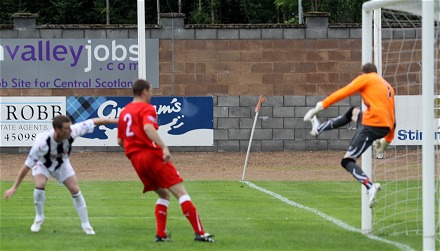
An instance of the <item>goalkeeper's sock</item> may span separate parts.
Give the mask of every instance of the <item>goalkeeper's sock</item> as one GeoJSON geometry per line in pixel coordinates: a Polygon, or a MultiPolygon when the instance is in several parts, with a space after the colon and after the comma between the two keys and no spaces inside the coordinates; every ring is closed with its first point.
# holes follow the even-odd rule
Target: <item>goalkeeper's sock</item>
{"type": "MultiPolygon", "coordinates": [[[[353,111],[356,107],[352,106],[354,107],[350,107],[350,108],[345,114],[329,120],[328,121],[321,124],[317,129],[318,133],[320,133],[323,131],[334,129],[341,127],[348,124],[352,121],[353,111]]],[[[361,120],[357,119],[357,123],[358,122],[361,120]]]]}
{"type": "Polygon", "coordinates": [[[156,235],[162,238],[168,237],[167,236],[166,231],[167,211],[169,205],[169,201],[164,199],[159,198],[156,203],[155,211],[156,223],[156,235]]]}
{"type": "Polygon", "coordinates": [[[346,115],[342,115],[335,118],[329,120],[323,123],[318,126],[317,130],[320,134],[323,131],[335,129],[343,126],[347,124],[351,121],[351,117],[349,120],[346,115]]]}
{"type": "Polygon", "coordinates": [[[345,169],[352,174],[354,178],[355,178],[361,183],[368,189],[370,189],[373,184],[370,180],[369,178],[363,171],[360,167],[358,167],[354,161],[350,161],[346,164],[345,169]]]}
{"type": "Polygon", "coordinates": [[[369,190],[373,185],[373,184],[368,177],[367,178],[363,183],[364,186],[369,190]]]}
{"type": "Polygon", "coordinates": [[[179,198],[179,202],[181,206],[183,214],[184,214],[191,224],[195,233],[198,235],[202,235],[206,232],[204,232],[202,224],[196,209],[191,200],[189,195],[184,195],[179,198]]]}

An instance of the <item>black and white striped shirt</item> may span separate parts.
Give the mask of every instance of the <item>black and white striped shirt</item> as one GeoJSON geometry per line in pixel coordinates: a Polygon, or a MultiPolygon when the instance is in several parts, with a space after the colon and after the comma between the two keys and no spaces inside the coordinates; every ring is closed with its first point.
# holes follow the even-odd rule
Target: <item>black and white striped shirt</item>
{"type": "Polygon", "coordinates": [[[30,168],[31,168],[38,163],[45,166],[51,170],[54,170],[60,167],[64,161],[62,160],[68,158],[71,150],[71,146],[74,139],[88,133],[92,133],[95,126],[93,120],[90,119],[88,120],[71,125],[71,137],[68,139],[64,139],[60,142],[56,142],[53,137],[54,137],[54,129],[41,133],[37,136],[26,160],[25,165],[30,168]]]}

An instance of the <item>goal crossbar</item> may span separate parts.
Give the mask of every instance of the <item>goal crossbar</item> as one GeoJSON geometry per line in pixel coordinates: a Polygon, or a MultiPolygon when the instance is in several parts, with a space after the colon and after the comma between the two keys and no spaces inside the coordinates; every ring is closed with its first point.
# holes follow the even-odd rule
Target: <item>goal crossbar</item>
{"type": "MultiPolygon", "coordinates": [[[[377,9],[382,8],[390,9],[398,11],[403,11],[414,14],[415,15],[421,16],[422,15],[421,6],[421,1],[407,0],[371,0],[372,1],[365,2],[363,5],[363,10],[369,12],[377,9]],[[414,5],[418,5],[421,7],[419,8],[407,8],[408,4],[414,5]]],[[[433,0],[427,0],[430,1],[435,1],[433,0]]]]}

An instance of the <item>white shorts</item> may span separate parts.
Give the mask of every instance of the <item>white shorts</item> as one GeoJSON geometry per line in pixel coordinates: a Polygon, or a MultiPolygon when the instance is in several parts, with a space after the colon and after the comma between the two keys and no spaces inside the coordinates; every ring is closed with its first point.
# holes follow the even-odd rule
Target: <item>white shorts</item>
{"type": "Polygon", "coordinates": [[[59,183],[62,183],[68,178],[75,175],[75,173],[70,163],[69,159],[63,159],[63,163],[56,171],[54,166],[48,168],[41,162],[37,162],[37,163],[32,169],[32,175],[35,176],[41,174],[45,175],[49,179],[51,174],[59,183]]]}

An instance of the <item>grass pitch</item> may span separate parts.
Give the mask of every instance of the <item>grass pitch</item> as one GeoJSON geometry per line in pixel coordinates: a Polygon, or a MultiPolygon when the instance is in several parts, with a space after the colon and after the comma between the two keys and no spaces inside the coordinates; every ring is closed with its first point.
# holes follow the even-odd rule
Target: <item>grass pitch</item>
{"type": "MultiPolygon", "coordinates": [[[[141,194],[141,182],[80,182],[80,186],[87,203],[90,221],[96,233],[95,237],[84,234],[70,195],[66,188],[52,181],[48,183],[46,190],[45,221],[39,233],[32,233],[30,229],[35,213],[33,203],[33,182],[23,182],[17,193],[8,201],[0,201],[0,224],[1,250],[180,250],[324,250],[403,250],[407,247],[414,250],[422,250],[422,236],[378,236],[380,240],[370,238],[355,231],[350,231],[336,224],[332,218],[356,229],[360,229],[361,223],[360,199],[361,187],[355,182],[253,182],[256,186],[281,196],[283,200],[238,181],[186,181],[185,185],[199,212],[205,231],[215,235],[216,243],[200,243],[193,241],[194,234],[189,223],[182,213],[177,201],[172,197],[168,214],[168,232],[172,234],[173,243],[154,243],[155,229],[154,207],[157,197],[154,193],[141,194]],[[404,248],[388,243],[382,239],[402,244],[404,248]],[[288,202],[293,202],[315,211],[294,206],[288,202]]],[[[1,194],[10,187],[13,182],[1,182],[1,194]]]]}

